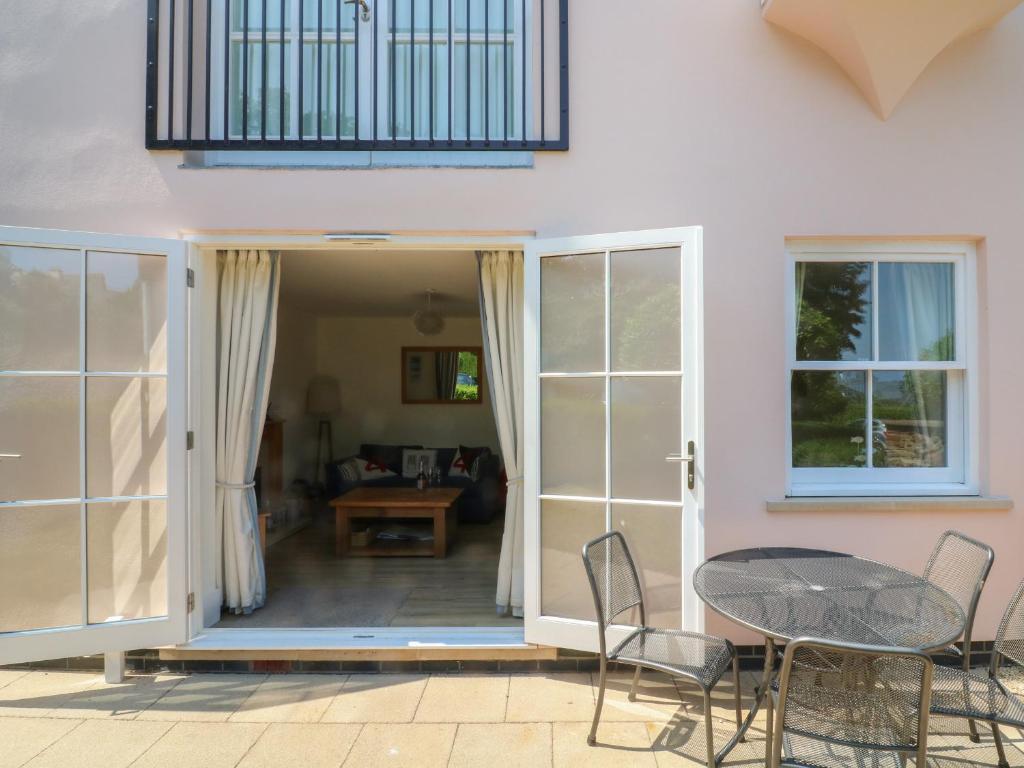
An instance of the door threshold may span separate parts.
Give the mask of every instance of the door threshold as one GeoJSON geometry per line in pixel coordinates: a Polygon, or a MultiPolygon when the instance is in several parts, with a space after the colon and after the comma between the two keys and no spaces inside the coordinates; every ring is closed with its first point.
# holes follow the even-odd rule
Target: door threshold
{"type": "Polygon", "coordinates": [[[300,628],[296,629],[254,628],[207,629],[185,644],[159,649],[160,659],[170,661],[523,661],[552,660],[557,658],[557,648],[525,643],[523,628],[370,627],[366,628],[300,628]]]}

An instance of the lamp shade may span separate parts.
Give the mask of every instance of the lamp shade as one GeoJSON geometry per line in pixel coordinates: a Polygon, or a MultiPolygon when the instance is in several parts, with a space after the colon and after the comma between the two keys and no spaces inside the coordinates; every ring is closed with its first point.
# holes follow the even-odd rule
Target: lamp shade
{"type": "Polygon", "coordinates": [[[311,415],[328,415],[338,412],[341,407],[339,382],[333,377],[324,375],[317,375],[310,380],[307,391],[306,412],[311,415]]]}

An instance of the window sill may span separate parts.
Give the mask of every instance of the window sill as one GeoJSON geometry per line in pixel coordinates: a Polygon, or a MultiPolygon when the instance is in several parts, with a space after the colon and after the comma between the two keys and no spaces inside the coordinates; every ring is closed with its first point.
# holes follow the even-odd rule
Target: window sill
{"type": "Polygon", "coordinates": [[[1008,511],[1013,509],[1014,503],[1009,497],[995,496],[874,496],[870,497],[795,497],[767,500],[766,505],[767,512],[862,512],[953,511],[1008,511]]]}
{"type": "Polygon", "coordinates": [[[362,151],[344,152],[322,151],[255,151],[234,150],[230,151],[188,151],[183,153],[182,169],[236,168],[276,170],[287,169],[361,170],[406,168],[478,168],[483,169],[534,168],[534,153],[529,151],[362,151]]]}

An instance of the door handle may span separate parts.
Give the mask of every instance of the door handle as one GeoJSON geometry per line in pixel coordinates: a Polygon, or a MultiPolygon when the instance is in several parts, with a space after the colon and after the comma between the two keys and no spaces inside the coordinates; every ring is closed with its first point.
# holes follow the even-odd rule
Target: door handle
{"type": "Polygon", "coordinates": [[[22,458],[22,454],[6,453],[0,453],[0,460],[9,459],[18,459],[22,458]]]}
{"type": "Polygon", "coordinates": [[[687,463],[687,485],[688,489],[693,490],[695,486],[695,470],[696,450],[694,441],[689,441],[687,445],[688,455],[676,454],[671,454],[664,459],[668,462],[687,463]]]}

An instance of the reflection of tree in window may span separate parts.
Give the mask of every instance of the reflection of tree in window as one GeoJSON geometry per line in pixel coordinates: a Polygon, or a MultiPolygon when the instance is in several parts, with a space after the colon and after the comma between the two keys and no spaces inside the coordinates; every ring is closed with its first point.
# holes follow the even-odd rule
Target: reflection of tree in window
{"type": "Polygon", "coordinates": [[[831,361],[871,358],[870,335],[871,265],[866,263],[846,262],[842,263],[798,263],[796,272],[797,322],[797,359],[831,361]]]}

